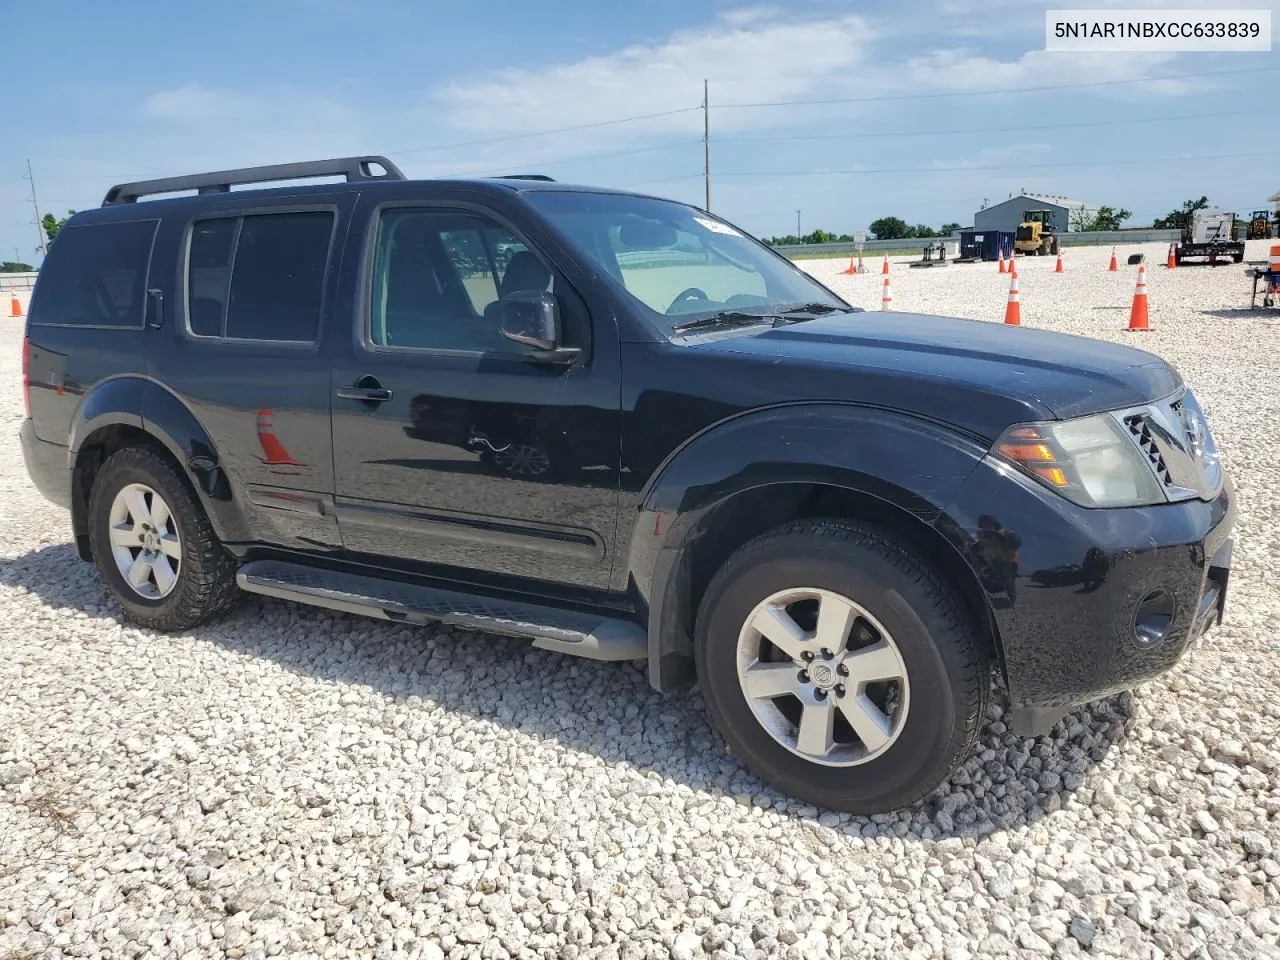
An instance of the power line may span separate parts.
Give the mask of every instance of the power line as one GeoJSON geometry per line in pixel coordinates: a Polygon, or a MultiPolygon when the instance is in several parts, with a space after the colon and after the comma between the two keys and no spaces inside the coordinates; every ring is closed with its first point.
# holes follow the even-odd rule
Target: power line
{"type": "MultiPolygon", "coordinates": [[[[645,147],[636,147],[625,150],[560,158],[547,160],[537,160],[507,164],[504,169],[543,167],[589,160],[633,155],[639,153],[657,151],[702,143],[701,138],[694,140],[686,140],[645,147]]],[[[459,177],[490,175],[495,168],[491,166],[481,168],[477,167],[466,171],[457,171],[439,175],[440,179],[459,177]]]]}
{"type": "Polygon", "coordinates": [[[702,105],[642,115],[620,118],[540,131],[477,140],[389,151],[390,155],[397,156],[439,150],[444,150],[497,143],[597,128],[666,117],[703,110],[702,105]]]}
{"type": "Polygon", "coordinates": [[[717,143],[761,143],[801,141],[895,138],[899,137],[938,136],[1055,130],[1181,121],[1188,120],[1228,118],[1243,116],[1266,116],[1280,113],[1280,109],[1206,113],[1160,117],[1122,118],[1110,120],[981,128],[972,127],[961,129],[897,131],[838,134],[793,135],[744,138],[717,138],[717,143]]]}
{"type": "Polygon", "coordinates": [[[705,176],[703,171],[694,174],[673,176],[637,181],[633,181],[620,185],[620,189],[624,189],[636,186],[664,183],[698,178],[701,179],[705,176]]]}
{"type": "MultiPolygon", "coordinates": [[[[1121,118],[1107,120],[981,128],[976,127],[936,130],[885,131],[838,134],[788,135],[757,137],[717,137],[715,143],[760,143],[871,139],[882,139],[1039,131],[1091,128],[1253,116],[1268,116],[1280,114],[1280,109],[1217,112],[1159,117],[1121,118]]],[[[703,138],[698,138],[603,153],[587,154],[507,164],[509,168],[549,166],[652,152],[704,143],[703,138]]],[[[132,175],[119,175],[114,177],[90,176],[69,176],[46,178],[46,182],[126,180],[132,175]]],[[[497,168],[486,166],[439,174],[439,178],[491,175],[497,168]]],[[[25,198],[10,203],[27,203],[29,199],[25,198]]],[[[16,181],[24,181],[27,177],[18,177],[16,181]]]]}
{"type": "Polygon", "coordinates": [[[968,90],[915,94],[885,95],[869,97],[841,98],[745,103],[733,103],[717,104],[722,109],[844,104],[986,96],[1004,94],[1015,94],[1101,87],[1190,79],[1199,79],[1221,76],[1275,72],[1279,67],[1260,67],[1223,71],[1126,79],[1109,80],[981,90],[968,90]]]}
{"type": "Polygon", "coordinates": [[[1071,168],[1188,161],[1280,156],[1280,150],[1226,154],[1149,157],[1063,163],[994,165],[990,164],[973,164],[965,166],[901,167],[871,169],[768,171],[720,171],[718,176],[753,177],[852,175],[908,173],[976,172],[995,170],[1065,169],[1071,168]]]}

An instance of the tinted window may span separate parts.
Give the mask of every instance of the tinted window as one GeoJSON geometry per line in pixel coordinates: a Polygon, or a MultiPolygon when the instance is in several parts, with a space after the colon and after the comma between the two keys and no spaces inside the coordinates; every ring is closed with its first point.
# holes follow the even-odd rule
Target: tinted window
{"type": "Polygon", "coordinates": [[[240,222],[239,218],[224,218],[198,222],[193,226],[189,258],[188,278],[189,320],[191,332],[203,336],[221,336],[231,269],[231,254],[240,222]]]}
{"type": "Polygon", "coordinates": [[[604,278],[650,311],[657,323],[667,326],[728,310],[763,313],[816,303],[841,311],[850,307],[807,275],[732,226],[697,209],[673,202],[619,194],[598,194],[563,191],[529,191],[524,197],[566,234],[578,249],[599,267],[604,278]]]}
{"type": "Polygon", "coordinates": [[[481,215],[408,209],[387,211],[380,217],[375,252],[370,331],[371,341],[377,345],[472,351],[520,353],[526,348],[507,340],[499,333],[498,300],[518,290],[550,290],[553,272],[506,228],[481,215]]]}
{"type": "Polygon", "coordinates": [[[214,219],[198,222],[193,226],[188,266],[188,310],[190,330],[197,335],[259,340],[312,342],[316,339],[322,303],[324,280],[334,216],[331,212],[303,212],[214,219]]]}
{"type": "Polygon", "coordinates": [[[129,222],[65,227],[59,233],[40,274],[39,293],[32,305],[31,323],[36,324],[91,325],[122,328],[139,327],[143,324],[148,266],[157,220],[129,222]]]}

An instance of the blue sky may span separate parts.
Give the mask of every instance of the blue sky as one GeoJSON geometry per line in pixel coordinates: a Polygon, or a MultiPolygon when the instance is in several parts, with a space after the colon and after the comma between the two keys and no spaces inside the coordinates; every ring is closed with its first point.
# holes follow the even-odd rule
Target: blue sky
{"type": "MultiPolygon", "coordinates": [[[[770,5],[682,0],[439,3],[404,0],[225,0],[218,4],[55,0],[7,14],[6,64],[15,108],[0,136],[0,259],[34,260],[35,230],[24,169],[27,156],[33,163],[43,212],[96,205],[113,182],[253,164],[367,153],[386,153],[412,177],[540,171],[565,181],[627,187],[693,202],[702,200],[701,81],[710,80],[714,210],[760,236],[792,232],[800,208],[802,227],[849,231],[889,214],[917,223],[968,222],[985,197],[996,201],[1024,189],[1130,208],[1141,225],[1193,196],[1247,214],[1280,187],[1280,53],[1049,54],[1043,51],[1045,6],[1024,0],[822,1],[770,5]],[[670,111],[668,116],[546,135],[544,131],[670,111]],[[1228,71],[1252,71],[1150,84],[1123,81],[1228,71]],[[764,107],[731,105],[816,100],[847,102],[764,107]],[[1230,159],[1177,162],[1149,159],[1213,154],[1230,159]]],[[[1233,6],[1267,6],[1259,0],[1233,0],[1233,6]]]]}

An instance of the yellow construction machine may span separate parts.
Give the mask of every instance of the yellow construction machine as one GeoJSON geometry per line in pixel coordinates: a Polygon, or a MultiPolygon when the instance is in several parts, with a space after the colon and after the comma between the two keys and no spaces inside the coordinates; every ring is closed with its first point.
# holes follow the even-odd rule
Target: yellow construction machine
{"type": "Polygon", "coordinates": [[[1059,247],[1059,241],[1052,228],[1052,211],[1045,209],[1025,210],[1023,219],[1017,228],[1015,236],[1015,247],[1017,252],[1026,255],[1057,255],[1059,247]]]}

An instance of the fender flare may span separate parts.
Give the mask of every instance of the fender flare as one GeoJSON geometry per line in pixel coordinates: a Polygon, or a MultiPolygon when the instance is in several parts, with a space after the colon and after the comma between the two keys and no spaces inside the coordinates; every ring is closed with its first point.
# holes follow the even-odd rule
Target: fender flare
{"type": "Polygon", "coordinates": [[[692,621],[697,608],[690,579],[692,547],[707,530],[718,509],[743,492],[781,484],[812,484],[838,488],[876,499],[932,527],[945,517],[945,508],[988,451],[985,442],[928,419],[874,407],[840,403],[785,404],[734,415],[695,434],[663,462],[643,489],[630,539],[629,579],[647,615],[650,684],[664,692],[687,684],[693,644],[692,621]]]}
{"type": "Polygon", "coordinates": [[[72,507],[73,529],[78,539],[87,533],[86,498],[78,462],[80,453],[111,428],[126,427],[140,430],[161,444],[179,466],[194,489],[218,537],[225,542],[247,539],[246,524],[238,505],[233,501],[230,480],[208,433],[195,415],[178,397],[155,381],[142,376],[122,375],[102,381],[85,394],[72,419],[68,441],[73,488],[72,507]]]}

